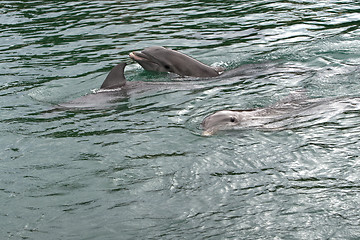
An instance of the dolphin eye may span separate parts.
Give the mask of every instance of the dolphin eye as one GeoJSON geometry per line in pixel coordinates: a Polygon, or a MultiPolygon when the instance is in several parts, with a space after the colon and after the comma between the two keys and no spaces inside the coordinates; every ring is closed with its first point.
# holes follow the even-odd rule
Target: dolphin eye
{"type": "Polygon", "coordinates": [[[170,68],[170,66],[168,65],[164,65],[164,68],[169,70],[170,68]]]}
{"type": "Polygon", "coordinates": [[[236,122],[236,118],[235,117],[231,117],[230,120],[230,122],[234,122],[232,123],[236,122]]]}

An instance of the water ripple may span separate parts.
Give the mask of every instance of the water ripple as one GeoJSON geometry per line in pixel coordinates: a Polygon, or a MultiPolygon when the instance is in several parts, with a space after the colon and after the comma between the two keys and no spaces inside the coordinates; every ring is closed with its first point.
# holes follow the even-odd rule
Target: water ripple
{"type": "Polygon", "coordinates": [[[225,239],[229,238],[258,239],[355,239],[360,236],[358,211],[359,195],[359,70],[359,3],[351,0],[314,1],[310,0],[200,1],[40,1],[2,1],[0,12],[0,96],[1,162],[0,194],[1,209],[0,218],[1,238],[44,239],[55,238],[122,239],[175,239],[225,239]],[[98,88],[112,67],[123,60],[129,63],[124,74],[131,81],[175,81],[171,76],[146,72],[129,60],[128,53],[152,45],[162,45],[182,51],[209,65],[224,66],[229,70],[239,67],[247,68],[241,76],[227,75],[221,80],[204,83],[197,89],[150,91],[129,96],[106,109],[80,109],[56,110],[54,106],[83,96],[98,88]],[[200,123],[205,116],[219,109],[246,109],[272,106],[300,88],[305,92],[309,101],[327,100],[316,108],[303,109],[282,121],[288,128],[275,131],[248,129],[207,137],[201,136],[200,123]]]}

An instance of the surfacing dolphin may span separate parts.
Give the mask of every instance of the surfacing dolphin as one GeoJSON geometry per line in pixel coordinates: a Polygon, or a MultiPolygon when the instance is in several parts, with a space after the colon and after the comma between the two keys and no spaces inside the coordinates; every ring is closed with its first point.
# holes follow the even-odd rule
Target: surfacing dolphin
{"type": "Polygon", "coordinates": [[[290,129],[326,123],[340,117],[340,114],[349,111],[360,110],[360,97],[346,98],[318,99],[310,99],[303,97],[296,99],[290,97],[274,105],[268,107],[245,110],[224,110],[218,111],[204,118],[201,124],[204,136],[208,136],[213,135],[220,131],[229,130],[251,129],[274,130],[290,129]]]}
{"type": "Polygon", "coordinates": [[[145,70],[161,72],[171,72],[182,76],[205,77],[215,77],[220,75],[222,69],[219,68],[218,70],[204,64],[197,60],[178,51],[163,47],[159,46],[155,46],[149,47],[141,51],[134,51],[129,54],[130,58],[139,63],[145,70]]]}
{"type": "MultiPolygon", "coordinates": [[[[211,67],[197,60],[178,51],[159,46],[152,46],[140,51],[134,51],[129,54],[130,58],[140,64],[145,70],[159,72],[169,72],[174,73],[183,77],[211,78],[216,78],[218,77],[222,79],[226,78],[242,76],[245,77],[255,77],[266,73],[272,70],[277,70],[281,67],[286,71],[293,69],[293,67],[276,66],[279,64],[275,62],[269,62],[250,64],[245,64],[225,72],[225,68],[219,67],[211,67]]],[[[305,71],[299,68],[294,71],[305,71]]]]}

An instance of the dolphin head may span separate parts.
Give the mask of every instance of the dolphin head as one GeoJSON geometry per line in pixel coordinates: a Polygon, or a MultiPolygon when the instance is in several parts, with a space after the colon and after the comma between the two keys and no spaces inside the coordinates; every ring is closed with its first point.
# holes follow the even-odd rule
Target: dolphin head
{"type": "Polygon", "coordinates": [[[207,77],[211,77],[218,76],[219,72],[212,68],[180,52],[174,50],[159,46],[152,46],[154,47],[149,47],[139,52],[137,51],[131,52],[129,55],[132,59],[140,64],[145,70],[163,72],[172,72],[182,76],[207,77]]]}
{"type": "Polygon", "coordinates": [[[240,111],[228,110],[220,110],[222,111],[215,112],[215,113],[208,116],[204,119],[201,125],[203,129],[203,134],[204,136],[208,136],[212,135],[221,130],[225,130],[233,128],[241,123],[240,111]]]}
{"type": "Polygon", "coordinates": [[[146,48],[142,51],[135,51],[130,53],[129,55],[132,59],[140,64],[145,70],[161,72],[169,72],[172,70],[170,64],[165,63],[165,60],[166,52],[170,50],[163,47],[157,46],[153,46],[155,47],[150,47],[146,48]]]}

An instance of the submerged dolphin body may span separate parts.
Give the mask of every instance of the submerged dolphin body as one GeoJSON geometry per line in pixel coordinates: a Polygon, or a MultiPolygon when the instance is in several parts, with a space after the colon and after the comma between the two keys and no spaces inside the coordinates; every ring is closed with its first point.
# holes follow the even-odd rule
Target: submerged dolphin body
{"type": "Polygon", "coordinates": [[[146,91],[153,90],[163,90],[175,88],[178,89],[192,89],[198,86],[187,83],[177,82],[176,83],[170,82],[153,82],[131,81],[127,81],[124,75],[124,70],[127,63],[120,63],[111,70],[102,84],[99,90],[92,94],[89,94],[79,98],[66,103],[58,104],[57,109],[72,109],[76,108],[85,109],[92,109],[103,108],[114,104],[120,100],[127,98],[133,94],[142,93],[146,91]]]}
{"type": "Polygon", "coordinates": [[[274,130],[291,129],[325,123],[340,117],[342,113],[349,111],[360,111],[360,97],[346,98],[318,99],[308,99],[304,97],[297,99],[290,98],[268,107],[245,110],[224,110],[218,111],[204,118],[201,124],[204,136],[208,136],[213,135],[220,131],[228,130],[253,129],[274,130]]]}
{"type": "Polygon", "coordinates": [[[206,77],[215,77],[220,75],[220,72],[213,68],[204,64],[199,61],[180,52],[170,49],[158,46],[152,46],[154,47],[149,47],[140,52],[134,51],[129,54],[130,58],[137,62],[146,70],[161,72],[170,72],[175,73],[181,76],[206,77]]]}

